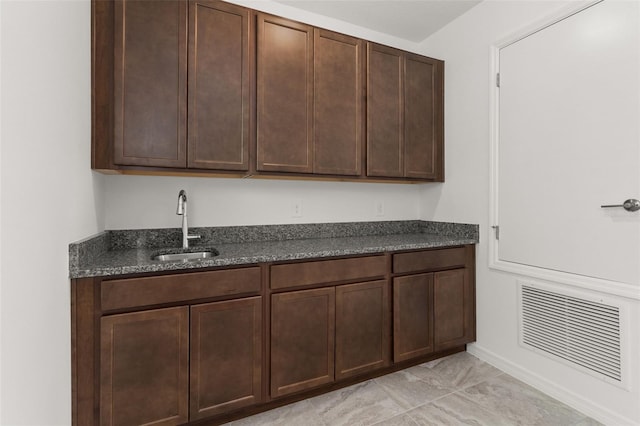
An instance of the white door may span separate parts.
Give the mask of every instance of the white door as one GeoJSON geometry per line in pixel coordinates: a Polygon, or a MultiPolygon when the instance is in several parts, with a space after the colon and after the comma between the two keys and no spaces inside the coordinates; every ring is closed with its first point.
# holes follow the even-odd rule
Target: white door
{"type": "Polygon", "coordinates": [[[601,205],[620,204],[628,199],[640,199],[640,2],[605,0],[510,45],[500,49],[498,197],[499,260],[640,286],[640,211],[630,212],[622,208],[601,208],[601,205]]]}

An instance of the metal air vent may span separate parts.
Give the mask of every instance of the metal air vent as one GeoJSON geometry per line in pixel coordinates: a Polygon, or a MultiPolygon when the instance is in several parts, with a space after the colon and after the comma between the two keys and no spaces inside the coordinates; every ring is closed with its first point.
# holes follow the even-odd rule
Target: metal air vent
{"type": "Polygon", "coordinates": [[[557,357],[606,380],[621,383],[623,378],[622,363],[622,329],[620,307],[559,293],[534,286],[521,284],[520,341],[523,346],[557,357]]]}

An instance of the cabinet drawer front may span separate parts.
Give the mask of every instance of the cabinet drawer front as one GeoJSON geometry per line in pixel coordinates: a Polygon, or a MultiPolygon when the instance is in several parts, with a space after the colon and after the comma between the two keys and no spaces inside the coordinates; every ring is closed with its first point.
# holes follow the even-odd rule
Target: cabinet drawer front
{"type": "Polygon", "coordinates": [[[403,273],[419,271],[445,269],[456,267],[465,267],[465,250],[463,246],[458,248],[453,248],[421,251],[415,252],[396,254],[393,259],[393,273],[403,273]]]}
{"type": "Polygon", "coordinates": [[[277,289],[284,288],[362,279],[385,276],[387,270],[386,259],[383,255],[366,257],[298,263],[279,265],[275,265],[271,267],[271,289],[277,289]]]}
{"type": "Polygon", "coordinates": [[[248,268],[173,275],[104,281],[101,285],[101,302],[103,311],[189,300],[239,294],[256,293],[260,291],[260,267],[255,267],[248,268]]]}

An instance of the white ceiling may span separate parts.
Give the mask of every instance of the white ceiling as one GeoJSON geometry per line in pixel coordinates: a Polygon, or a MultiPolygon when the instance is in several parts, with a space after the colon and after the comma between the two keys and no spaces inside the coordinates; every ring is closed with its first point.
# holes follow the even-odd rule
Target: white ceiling
{"type": "Polygon", "coordinates": [[[482,1],[480,0],[276,0],[277,2],[346,22],[393,36],[415,42],[420,42],[482,1]]]}

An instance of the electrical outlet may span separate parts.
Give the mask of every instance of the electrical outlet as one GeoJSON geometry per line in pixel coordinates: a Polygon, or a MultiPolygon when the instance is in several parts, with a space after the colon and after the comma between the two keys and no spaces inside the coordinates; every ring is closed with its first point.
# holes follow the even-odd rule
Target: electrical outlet
{"type": "Polygon", "coordinates": [[[292,218],[293,217],[302,217],[303,215],[303,203],[302,199],[297,199],[292,202],[291,211],[292,218]]]}
{"type": "Polygon", "coordinates": [[[381,201],[379,200],[375,202],[375,216],[380,217],[384,216],[384,203],[381,201]]]}

